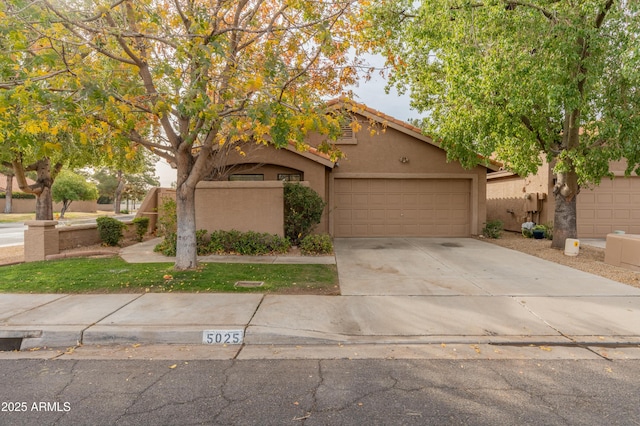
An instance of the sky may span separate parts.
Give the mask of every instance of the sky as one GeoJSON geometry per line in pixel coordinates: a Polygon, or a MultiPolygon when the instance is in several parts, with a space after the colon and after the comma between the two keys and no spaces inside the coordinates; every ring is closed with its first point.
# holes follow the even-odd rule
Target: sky
{"type": "MultiPolygon", "coordinates": [[[[388,95],[385,92],[386,80],[376,74],[368,81],[362,80],[357,87],[351,88],[356,96],[354,100],[397,119],[404,121],[414,118],[420,118],[421,114],[411,109],[409,95],[399,95],[395,89],[391,89],[388,95]]],[[[161,186],[166,187],[170,187],[172,182],[176,182],[176,171],[169,166],[163,159],[156,165],[156,173],[160,179],[161,186]]],[[[367,61],[374,66],[381,66],[384,62],[382,58],[370,57],[367,61]]]]}

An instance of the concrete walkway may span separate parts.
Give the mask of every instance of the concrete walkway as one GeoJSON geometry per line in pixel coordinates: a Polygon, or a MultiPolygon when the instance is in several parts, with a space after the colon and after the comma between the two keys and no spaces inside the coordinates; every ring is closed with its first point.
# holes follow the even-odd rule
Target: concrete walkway
{"type": "MultiPolygon", "coordinates": [[[[185,345],[207,358],[401,357],[532,357],[588,358],[597,357],[640,359],[640,289],[622,284],[474,239],[339,239],[335,241],[336,256],[321,261],[337,261],[342,296],[301,296],[246,294],[188,294],[44,295],[0,294],[0,338],[22,338],[22,348],[84,346],[74,352],[113,345],[185,345]],[[243,344],[211,345],[202,343],[210,329],[226,336],[241,336],[243,344]]],[[[123,251],[122,256],[131,261],[146,260],[158,255],[149,251],[149,245],[140,244],[123,251]]]]}

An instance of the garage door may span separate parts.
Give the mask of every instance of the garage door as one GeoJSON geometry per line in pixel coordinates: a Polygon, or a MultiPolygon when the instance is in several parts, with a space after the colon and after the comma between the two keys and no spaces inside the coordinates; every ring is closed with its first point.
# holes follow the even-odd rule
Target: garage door
{"type": "Polygon", "coordinates": [[[449,237],[465,237],[470,235],[470,180],[466,179],[340,179],[334,181],[335,206],[334,215],[334,233],[336,237],[390,237],[394,236],[449,237]]]}
{"type": "Polygon", "coordinates": [[[628,233],[640,234],[640,178],[636,177],[625,178],[617,176],[614,180],[603,179],[600,185],[592,190],[582,189],[577,198],[577,213],[578,235],[582,238],[602,238],[615,230],[622,230],[628,233]]]}

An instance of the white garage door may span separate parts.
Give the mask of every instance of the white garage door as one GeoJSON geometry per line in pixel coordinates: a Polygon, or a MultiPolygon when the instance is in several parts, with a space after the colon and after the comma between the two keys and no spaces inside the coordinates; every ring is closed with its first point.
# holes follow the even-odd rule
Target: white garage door
{"type": "Polygon", "coordinates": [[[334,233],[336,237],[382,237],[405,236],[428,237],[466,237],[470,235],[470,180],[466,179],[355,179],[337,178],[334,182],[335,205],[334,218],[334,233]]]}
{"type": "Polygon", "coordinates": [[[636,234],[640,233],[640,177],[633,177],[627,178],[617,177],[612,180],[604,178],[600,185],[592,190],[582,189],[577,198],[577,215],[578,235],[582,238],[603,238],[609,233],[618,230],[636,234]]]}

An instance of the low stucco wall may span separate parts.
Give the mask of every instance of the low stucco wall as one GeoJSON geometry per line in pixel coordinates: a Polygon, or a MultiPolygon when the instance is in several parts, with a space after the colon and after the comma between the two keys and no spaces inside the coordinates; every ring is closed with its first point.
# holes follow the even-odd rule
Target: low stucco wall
{"type": "Polygon", "coordinates": [[[624,268],[640,272],[640,235],[618,234],[608,234],[606,238],[605,263],[624,268]]]}
{"type": "MultiPolygon", "coordinates": [[[[97,224],[88,224],[86,225],[64,226],[58,228],[58,238],[59,250],[63,250],[80,247],[83,247],[102,243],[97,227],[97,224]]],[[[130,239],[134,237],[136,232],[134,223],[130,222],[125,222],[126,226],[123,231],[123,239],[130,239]]]]}
{"type": "MultiPolygon", "coordinates": [[[[58,227],[58,221],[34,221],[24,222],[29,227],[25,232],[24,246],[25,256],[25,261],[29,262],[45,260],[47,256],[58,254],[64,250],[81,247],[89,246],[102,243],[98,230],[97,224],[93,224],[70,226],[64,226],[58,227]]],[[[135,226],[132,221],[125,222],[126,226],[123,231],[123,237],[126,239],[134,238],[136,234],[135,226]]]]}

